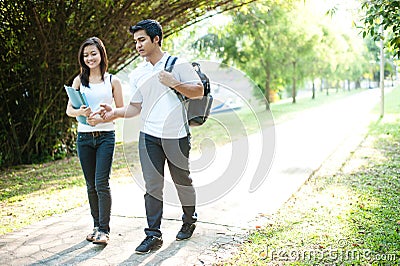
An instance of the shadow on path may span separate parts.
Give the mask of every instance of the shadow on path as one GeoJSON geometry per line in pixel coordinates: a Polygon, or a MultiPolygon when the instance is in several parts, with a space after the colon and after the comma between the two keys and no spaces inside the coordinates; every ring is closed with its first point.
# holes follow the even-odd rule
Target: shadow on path
{"type": "Polygon", "coordinates": [[[55,265],[59,264],[72,265],[78,262],[83,262],[89,260],[100,253],[106,247],[103,245],[96,245],[85,240],[69,248],[55,254],[45,259],[38,261],[32,265],[38,266],[41,265],[55,265]],[[81,250],[86,249],[84,252],[76,254],[75,253],[81,250]],[[93,248],[89,247],[90,244],[93,248]]]}
{"type": "Polygon", "coordinates": [[[142,263],[145,265],[159,265],[163,262],[169,258],[173,258],[176,254],[190,242],[188,241],[180,241],[179,243],[177,242],[171,242],[166,248],[162,247],[162,250],[159,250],[153,251],[148,254],[144,254],[142,255],[134,253],[128,258],[124,261],[119,264],[120,265],[139,265],[137,264],[142,263]],[[176,247],[179,245],[179,248],[176,247]]]}

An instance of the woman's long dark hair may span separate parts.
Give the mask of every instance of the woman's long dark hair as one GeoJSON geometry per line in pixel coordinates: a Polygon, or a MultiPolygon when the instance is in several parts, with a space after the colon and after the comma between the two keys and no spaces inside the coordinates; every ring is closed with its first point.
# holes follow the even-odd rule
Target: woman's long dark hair
{"type": "Polygon", "coordinates": [[[90,68],[85,64],[84,59],[83,53],[85,47],[91,45],[95,45],[98,49],[100,53],[101,58],[100,67],[102,77],[101,77],[104,82],[104,75],[106,72],[108,68],[108,60],[107,56],[106,49],[103,43],[99,38],[95,37],[91,37],[91,38],[86,39],[82,44],[79,50],[78,57],[78,59],[80,66],[81,71],[80,76],[81,82],[83,86],[89,87],[89,82],[90,68]]]}

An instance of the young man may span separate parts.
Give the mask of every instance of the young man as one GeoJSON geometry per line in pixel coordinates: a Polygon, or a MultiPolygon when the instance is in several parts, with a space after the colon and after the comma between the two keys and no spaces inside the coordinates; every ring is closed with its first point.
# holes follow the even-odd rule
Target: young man
{"type": "Polygon", "coordinates": [[[189,165],[190,135],[186,131],[184,124],[186,119],[182,110],[183,106],[176,94],[176,91],[189,98],[203,96],[203,87],[198,76],[190,64],[177,61],[171,74],[164,69],[169,56],[161,47],[163,34],[161,25],[157,21],[151,20],[144,20],[129,28],[133,35],[138,53],[144,58],[145,62],[136,68],[130,75],[130,81],[133,91],[133,96],[129,105],[122,108],[113,109],[108,105],[103,106],[102,118],[117,117],[132,117],[141,113],[141,127],[139,139],[139,154],[146,191],[144,198],[148,227],[144,229],[146,237],[135,250],[138,254],[144,254],[162,246],[162,234],[160,229],[163,209],[164,165],[167,163],[183,209],[183,224],[176,237],[177,240],[183,240],[191,237],[196,226],[197,216],[195,209],[196,194],[190,176],[189,165]]]}

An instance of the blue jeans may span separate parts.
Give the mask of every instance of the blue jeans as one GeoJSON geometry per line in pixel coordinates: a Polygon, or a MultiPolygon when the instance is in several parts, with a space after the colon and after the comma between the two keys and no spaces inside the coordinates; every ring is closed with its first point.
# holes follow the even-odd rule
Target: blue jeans
{"type": "Polygon", "coordinates": [[[139,138],[139,154],[146,190],[144,197],[145,201],[145,205],[148,228],[144,228],[147,236],[161,236],[160,226],[163,213],[163,198],[164,176],[164,170],[165,162],[167,162],[171,177],[177,190],[179,199],[181,203],[183,211],[182,219],[184,223],[195,223],[197,220],[197,215],[195,209],[196,194],[190,176],[189,164],[190,140],[190,136],[179,139],[161,139],[141,132],[139,138]]]}
{"type": "Polygon", "coordinates": [[[109,225],[111,212],[111,192],[109,184],[112,162],[114,154],[115,142],[115,131],[102,131],[100,132],[78,132],[77,147],[78,155],[85,178],[91,214],[93,218],[94,227],[99,227],[99,231],[109,233],[110,229],[109,225]]]}

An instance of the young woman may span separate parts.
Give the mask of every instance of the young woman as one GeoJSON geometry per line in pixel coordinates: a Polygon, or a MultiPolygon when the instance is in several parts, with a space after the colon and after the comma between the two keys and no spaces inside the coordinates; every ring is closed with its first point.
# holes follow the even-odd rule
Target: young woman
{"type": "Polygon", "coordinates": [[[68,102],[66,112],[69,117],[85,116],[87,124],[78,122],[77,150],[86,183],[91,214],[93,218],[94,227],[93,232],[87,235],[86,239],[96,244],[108,244],[110,230],[111,200],[111,192],[109,184],[110,175],[115,145],[115,137],[114,124],[112,119],[104,119],[95,113],[102,103],[110,104],[114,101],[116,107],[123,107],[123,102],[122,87],[119,79],[107,72],[108,62],[106,50],[104,45],[100,39],[96,37],[91,37],[84,41],[79,50],[78,58],[80,66],[80,73],[73,81],[72,87],[84,94],[87,100],[88,106],[83,105],[78,109],[74,109],[70,101],[68,102]]]}

